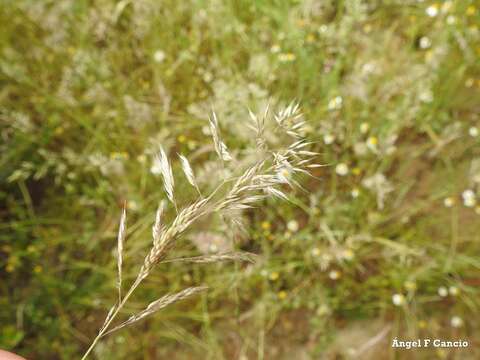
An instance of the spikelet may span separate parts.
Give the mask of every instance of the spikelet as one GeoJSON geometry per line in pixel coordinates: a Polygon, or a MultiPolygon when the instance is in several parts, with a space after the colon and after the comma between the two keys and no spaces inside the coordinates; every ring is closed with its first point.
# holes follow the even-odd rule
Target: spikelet
{"type": "Polygon", "coordinates": [[[182,168],[185,175],[190,184],[195,188],[200,195],[201,195],[193,170],[187,158],[180,154],[178,155],[181,161],[182,168]]]}
{"type": "Polygon", "coordinates": [[[152,234],[153,242],[154,246],[157,246],[160,240],[161,234],[163,229],[162,222],[162,217],[164,210],[165,206],[165,202],[163,199],[160,203],[158,208],[156,212],[155,222],[153,226],[152,227],[152,234]]]}
{"type": "Polygon", "coordinates": [[[160,152],[158,158],[160,165],[160,170],[163,178],[164,186],[168,199],[176,206],[174,198],[174,181],[172,169],[167,156],[163,148],[164,147],[160,147],[160,152]]]}
{"type": "Polygon", "coordinates": [[[205,286],[200,286],[198,287],[190,287],[183,290],[177,293],[173,294],[168,294],[149,304],[145,309],[134,315],[133,315],[124,322],[105,333],[105,335],[109,334],[133,323],[137,322],[142,319],[168,306],[169,305],[182,300],[198,293],[204,291],[209,288],[205,286]]]}
{"type": "Polygon", "coordinates": [[[178,262],[204,263],[215,263],[225,261],[232,261],[239,260],[254,263],[256,255],[251,253],[245,252],[228,252],[230,253],[217,254],[205,255],[193,257],[170,259],[163,261],[163,263],[178,262]]]}
{"type": "Polygon", "coordinates": [[[220,133],[217,116],[212,110],[212,115],[209,119],[210,128],[214,144],[215,150],[222,161],[228,161],[232,160],[232,158],[225,143],[221,140],[220,133]]]}

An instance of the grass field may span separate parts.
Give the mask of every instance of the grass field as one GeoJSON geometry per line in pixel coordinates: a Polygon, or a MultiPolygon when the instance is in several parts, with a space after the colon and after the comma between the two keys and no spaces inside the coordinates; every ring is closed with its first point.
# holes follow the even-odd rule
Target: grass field
{"type": "MultiPolygon", "coordinates": [[[[208,193],[219,180],[244,168],[256,155],[254,134],[249,127],[249,110],[262,115],[268,103],[273,114],[296,100],[307,123],[300,134],[311,144],[308,150],[318,152],[315,162],[326,165],[296,178],[303,189],[282,187],[290,201],[269,198],[234,216],[246,225],[243,233],[218,216],[207,217],[188,230],[167,256],[173,258],[223,253],[234,250],[258,254],[256,262],[227,262],[208,264],[173,262],[157,266],[118,316],[125,319],[162,295],[205,284],[209,290],[168,307],[145,320],[102,339],[94,349],[91,359],[480,359],[480,5],[479,1],[243,0],[158,1],[150,0],[0,0],[0,347],[32,359],[79,359],[92,342],[117,296],[117,234],[122,205],[126,200],[128,217],[123,263],[124,284],[133,282],[152,243],[151,229],[159,201],[168,200],[155,158],[161,144],[172,161],[179,209],[196,198],[197,192],[182,175],[177,153],[188,156],[201,192],[208,193]],[[468,349],[430,348],[411,350],[391,348],[392,339],[468,339],[468,349]],[[215,153],[208,120],[214,108],[224,140],[234,159],[223,164],[215,153]]],[[[282,140],[268,130],[264,136],[273,144],[282,145],[282,140]]],[[[169,220],[176,215],[171,203],[164,212],[169,220]]]]}

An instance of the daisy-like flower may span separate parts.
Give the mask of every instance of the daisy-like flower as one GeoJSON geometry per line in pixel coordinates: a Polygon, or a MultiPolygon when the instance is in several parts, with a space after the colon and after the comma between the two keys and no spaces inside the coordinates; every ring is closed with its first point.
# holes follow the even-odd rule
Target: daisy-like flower
{"type": "Polygon", "coordinates": [[[299,225],[297,221],[296,220],[292,220],[287,223],[287,229],[292,232],[297,232],[299,228],[299,225]]]}
{"type": "Polygon", "coordinates": [[[479,131],[477,127],[470,127],[468,131],[469,135],[472,137],[477,137],[479,135],[479,131]]]}
{"type": "Polygon", "coordinates": [[[339,163],[336,167],[335,169],[336,173],[340,176],[344,176],[348,174],[349,170],[347,164],[343,163],[339,163]]]}
{"type": "Polygon", "coordinates": [[[426,14],[430,17],[436,17],[438,15],[439,11],[439,5],[437,4],[432,4],[426,8],[426,14]]]}
{"type": "Polygon", "coordinates": [[[373,136],[372,136],[368,138],[366,144],[368,148],[372,151],[377,151],[378,139],[377,137],[373,136]]]}
{"type": "Polygon", "coordinates": [[[165,53],[162,50],[158,50],[154,52],[153,57],[154,61],[158,63],[160,63],[164,61],[166,57],[165,53]]]}
{"type": "Polygon", "coordinates": [[[449,288],[449,292],[451,296],[457,296],[459,293],[459,289],[455,286],[450,286],[449,288]]]}
{"type": "Polygon", "coordinates": [[[218,247],[217,245],[212,243],[212,244],[209,245],[208,250],[210,253],[214,253],[218,252],[218,247]]]}
{"type": "Polygon", "coordinates": [[[315,247],[313,248],[312,248],[311,252],[312,256],[317,257],[319,256],[321,252],[319,248],[315,247]]]}
{"type": "Polygon", "coordinates": [[[457,328],[459,328],[463,326],[463,322],[464,323],[462,318],[458,316],[453,316],[450,322],[452,327],[457,328]]]}
{"type": "Polygon", "coordinates": [[[453,15],[449,15],[448,17],[447,15],[446,22],[448,25],[452,25],[456,23],[456,17],[453,15]]]}
{"type": "Polygon", "coordinates": [[[365,122],[364,122],[360,124],[360,131],[362,134],[366,134],[369,130],[370,126],[369,123],[365,122]]]}
{"type": "Polygon", "coordinates": [[[428,37],[424,36],[422,37],[421,37],[419,41],[419,45],[421,49],[426,49],[430,47],[431,45],[431,41],[428,37]]]}
{"type": "Polygon", "coordinates": [[[331,280],[337,280],[341,277],[341,273],[337,270],[331,270],[328,275],[331,280]]]}
{"type": "Polygon", "coordinates": [[[279,45],[278,44],[274,44],[270,49],[271,52],[275,54],[280,52],[281,49],[279,45]]]}
{"type": "Polygon", "coordinates": [[[296,59],[296,55],[292,53],[282,53],[280,54],[279,54],[278,58],[280,62],[291,62],[295,60],[296,59]]]}
{"type": "Polygon", "coordinates": [[[341,108],[343,103],[343,99],[341,96],[337,96],[335,97],[329,101],[328,105],[328,109],[331,110],[337,110],[341,108]]]}
{"type": "Polygon", "coordinates": [[[352,188],[351,195],[355,200],[356,197],[357,199],[360,194],[360,190],[358,188],[354,188],[353,190],[352,188]]]}
{"type": "Polygon", "coordinates": [[[463,202],[466,207],[474,207],[476,203],[476,196],[473,190],[469,189],[466,189],[462,194],[463,202]]]}
{"type": "Polygon", "coordinates": [[[279,277],[279,273],[277,272],[271,272],[269,276],[269,279],[272,281],[276,281],[279,277]]]}
{"type": "Polygon", "coordinates": [[[152,164],[150,168],[150,172],[154,175],[160,175],[161,173],[161,163],[159,158],[157,157],[156,156],[153,160],[152,164]]]}
{"type": "Polygon", "coordinates": [[[433,100],[434,99],[433,94],[431,90],[424,90],[426,91],[422,91],[419,95],[419,98],[421,102],[426,103],[431,103],[433,100]]]}
{"type": "Polygon", "coordinates": [[[322,304],[322,305],[318,307],[316,313],[318,314],[316,315],[322,316],[326,315],[330,313],[330,309],[327,304],[322,304]]]}
{"type": "Polygon", "coordinates": [[[327,25],[324,24],[320,26],[318,30],[319,33],[323,33],[327,32],[328,28],[327,25]]]}
{"type": "Polygon", "coordinates": [[[399,293],[392,295],[392,303],[396,306],[401,306],[406,303],[405,302],[406,300],[404,295],[402,294],[397,294],[399,293]]]}
{"type": "Polygon", "coordinates": [[[453,206],[455,202],[454,198],[450,197],[448,197],[444,199],[444,206],[448,208],[452,207],[453,206]]]}
{"type": "Polygon", "coordinates": [[[437,292],[440,297],[444,297],[448,296],[448,291],[446,287],[442,286],[438,288],[437,292]]]}
{"type": "Polygon", "coordinates": [[[354,253],[352,249],[346,248],[348,249],[344,249],[341,253],[341,257],[346,260],[349,261],[353,260],[354,256],[354,253]]]}
{"type": "Polygon", "coordinates": [[[328,145],[332,144],[335,140],[335,136],[331,134],[325,134],[323,138],[325,144],[328,145]]]}

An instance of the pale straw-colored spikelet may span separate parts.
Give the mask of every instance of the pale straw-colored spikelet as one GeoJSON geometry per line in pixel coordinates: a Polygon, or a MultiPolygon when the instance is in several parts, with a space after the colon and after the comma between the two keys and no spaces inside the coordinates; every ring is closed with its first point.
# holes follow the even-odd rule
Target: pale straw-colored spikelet
{"type": "Polygon", "coordinates": [[[218,262],[239,260],[254,263],[256,255],[251,253],[243,252],[229,252],[231,253],[215,254],[205,255],[193,257],[182,258],[170,259],[163,261],[163,263],[180,262],[203,263],[214,263],[218,262]]]}
{"type": "Polygon", "coordinates": [[[268,111],[268,105],[262,118],[258,117],[249,109],[248,110],[250,118],[253,124],[248,126],[255,131],[256,139],[255,137],[257,149],[264,151],[267,149],[267,146],[264,134],[265,132],[265,121],[268,111]]]}
{"type": "Polygon", "coordinates": [[[164,186],[168,199],[176,206],[174,198],[174,179],[172,169],[167,156],[163,148],[164,147],[160,147],[160,151],[158,155],[159,156],[160,170],[163,178],[164,186]]]}
{"type": "Polygon", "coordinates": [[[265,192],[286,201],[289,201],[288,197],[281,191],[271,186],[269,186],[265,188],[265,192]]]}
{"type": "Polygon", "coordinates": [[[209,289],[205,286],[200,286],[198,287],[190,287],[183,290],[177,293],[173,294],[168,294],[151,303],[143,310],[136,314],[131,316],[124,322],[105,333],[105,335],[109,334],[122,328],[138,321],[172,304],[187,298],[200,292],[209,289]]]}
{"type": "Polygon", "coordinates": [[[160,203],[156,212],[155,221],[154,225],[152,227],[152,235],[154,247],[159,242],[163,227],[162,222],[162,218],[165,206],[165,202],[163,199],[160,203]]]}
{"type": "Polygon", "coordinates": [[[214,144],[215,150],[222,161],[228,161],[232,160],[232,158],[225,143],[221,139],[219,126],[218,121],[216,114],[212,110],[212,115],[209,119],[210,129],[212,137],[214,144]]]}
{"type": "Polygon", "coordinates": [[[201,195],[193,170],[187,158],[180,154],[178,155],[181,161],[182,169],[188,181],[197,191],[197,192],[201,195]]]}

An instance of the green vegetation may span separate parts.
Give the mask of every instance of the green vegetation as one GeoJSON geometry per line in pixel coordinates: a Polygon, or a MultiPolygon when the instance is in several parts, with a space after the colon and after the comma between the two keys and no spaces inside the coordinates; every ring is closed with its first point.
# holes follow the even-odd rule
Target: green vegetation
{"type": "MultiPolygon", "coordinates": [[[[99,0],[0,0],[0,323],[0,347],[31,359],[79,359],[96,335],[111,305],[116,301],[116,238],[123,201],[127,201],[128,220],[123,273],[124,283],[131,284],[151,246],[151,229],[159,201],[168,200],[154,159],[161,144],[172,160],[179,206],[191,202],[197,192],[182,175],[178,152],[188,157],[201,190],[209,189],[227,174],[239,169],[235,160],[222,166],[213,148],[208,122],[213,107],[218,117],[223,139],[235,159],[255,159],[248,109],[261,115],[268,103],[274,112],[297,100],[307,123],[301,134],[314,144],[308,150],[320,152],[315,162],[327,165],[297,179],[305,190],[284,188],[292,202],[269,199],[237,215],[247,228],[243,234],[219,218],[204,219],[184,235],[168,257],[173,258],[237,250],[259,254],[256,263],[230,262],[215,264],[165,263],[156,267],[121,312],[125,319],[162,295],[205,284],[209,290],[167,308],[100,341],[91,359],[278,359],[383,358],[387,359],[480,358],[478,339],[480,314],[480,2],[467,0],[437,2],[405,0],[372,1],[214,0],[207,1],[99,0]],[[391,338],[415,338],[469,339],[469,349],[391,349],[391,338]]],[[[175,217],[175,208],[167,207],[166,219],[175,217]]],[[[274,144],[278,139],[269,131],[264,136],[274,144]]]]}

